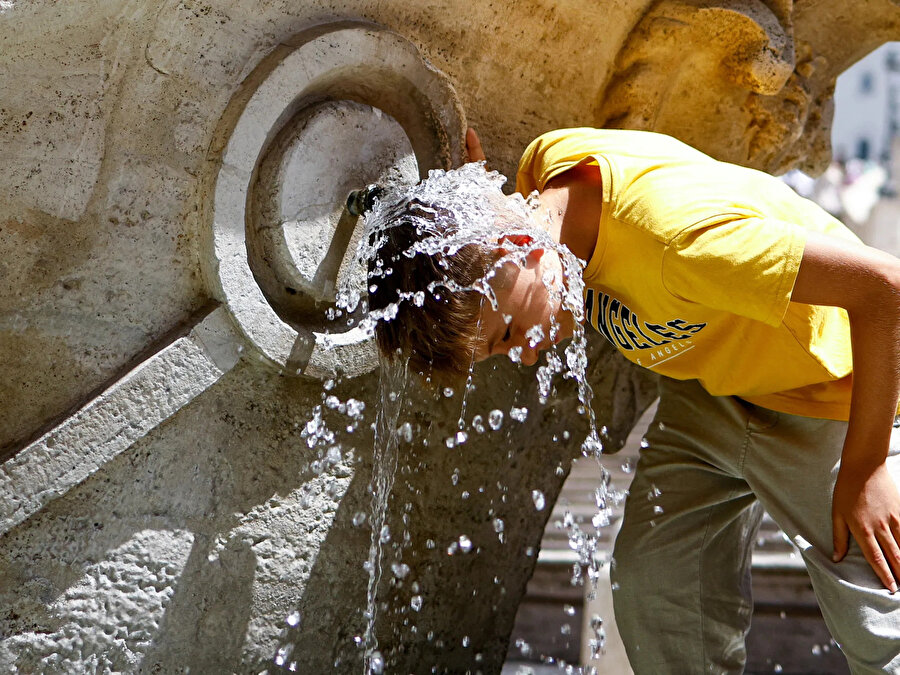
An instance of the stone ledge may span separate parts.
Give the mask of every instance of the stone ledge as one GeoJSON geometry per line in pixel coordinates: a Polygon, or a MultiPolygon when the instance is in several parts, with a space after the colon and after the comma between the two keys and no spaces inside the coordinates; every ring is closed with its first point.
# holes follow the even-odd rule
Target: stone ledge
{"type": "Polygon", "coordinates": [[[216,308],[185,334],[147,359],[64,421],[0,466],[0,535],[5,533],[57,498],[82,482],[104,465],[169,418],[216,382],[238,362],[240,349],[236,333],[224,309],[216,308]]]}

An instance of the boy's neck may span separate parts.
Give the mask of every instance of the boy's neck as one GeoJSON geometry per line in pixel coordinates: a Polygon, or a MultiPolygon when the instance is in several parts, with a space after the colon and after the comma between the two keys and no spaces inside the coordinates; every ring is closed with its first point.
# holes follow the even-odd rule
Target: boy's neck
{"type": "Polygon", "coordinates": [[[557,241],[565,245],[579,258],[589,261],[593,253],[597,238],[602,208],[602,179],[598,168],[594,165],[580,165],[553,178],[539,195],[540,203],[548,209],[551,222],[549,233],[557,241]]]}

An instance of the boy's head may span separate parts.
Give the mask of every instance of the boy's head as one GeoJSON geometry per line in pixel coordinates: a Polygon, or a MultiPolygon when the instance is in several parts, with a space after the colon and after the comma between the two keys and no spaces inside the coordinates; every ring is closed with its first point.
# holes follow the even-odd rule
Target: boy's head
{"type": "Polygon", "coordinates": [[[452,213],[438,206],[423,204],[415,199],[393,203],[391,210],[392,225],[377,235],[383,239],[369,262],[369,312],[386,312],[386,318],[375,323],[375,334],[379,351],[388,358],[400,353],[410,357],[410,364],[415,371],[439,375],[464,373],[470,365],[472,351],[478,340],[478,324],[484,296],[478,290],[467,290],[484,278],[492,266],[493,254],[490,247],[478,242],[462,245],[451,254],[442,250],[407,254],[423,241],[440,235],[423,236],[423,230],[440,229],[452,234],[452,213]]]}
{"type": "Polygon", "coordinates": [[[369,313],[375,317],[375,336],[380,351],[385,357],[409,356],[412,369],[443,381],[463,377],[473,363],[496,353],[509,353],[527,364],[535,362],[539,351],[570,334],[571,316],[560,313],[560,294],[552,289],[562,285],[562,269],[558,255],[544,255],[545,250],[557,247],[535,219],[535,209],[519,196],[505,197],[499,188],[505,180],[500,174],[486,172],[480,164],[470,164],[450,172],[432,172],[429,178],[401,195],[387,195],[367,214],[368,240],[362,244],[368,264],[369,313]]]}

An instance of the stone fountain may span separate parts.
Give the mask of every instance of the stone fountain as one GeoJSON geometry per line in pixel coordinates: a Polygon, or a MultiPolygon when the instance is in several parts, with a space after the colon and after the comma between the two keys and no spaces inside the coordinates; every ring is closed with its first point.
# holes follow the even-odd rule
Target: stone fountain
{"type": "MultiPolygon", "coordinates": [[[[359,224],[343,207],[348,192],[372,182],[405,182],[461,162],[465,126],[479,129],[493,167],[512,177],[518,154],[532,137],[551,128],[585,125],[649,129],[672,134],[719,158],[776,173],[797,166],[815,172],[828,164],[833,82],[843,70],[883,42],[900,38],[900,8],[890,0],[849,4],[832,0],[621,0],[525,0],[500,8],[494,3],[377,1],[122,0],[88,3],[0,1],[0,248],[0,665],[25,672],[136,671],[261,672],[289,639],[298,673],[361,672],[362,653],[353,640],[363,632],[369,532],[356,516],[368,509],[373,435],[365,424],[346,440],[341,458],[314,472],[315,455],[300,438],[326,380],[339,379],[330,393],[378,407],[375,350],[362,332],[326,319],[340,281],[361,274],[350,262],[359,224]]],[[[441,446],[459,416],[460,399],[415,392],[403,412],[417,424],[417,443],[404,445],[389,515],[392,532],[403,533],[408,577],[379,585],[377,633],[391,672],[499,671],[549,510],[535,512],[532,489],[554,501],[579,446],[574,433],[585,423],[565,402],[538,407],[533,373],[490,361],[478,369],[471,409],[530,407],[529,419],[450,451],[441,446]],[[447,545],[464,533],[475,545],[469,554],[447,556],[447,545]],[[412,616],[408,598],[412,581],[422,590],[423,605],[412,616]],[[506,522],[504,544],[491,527],[494,516],[506,522]]],[[[654,396],[654,383],[596,339],[591,344],[595,410],[614,448],[654,396]]]]}

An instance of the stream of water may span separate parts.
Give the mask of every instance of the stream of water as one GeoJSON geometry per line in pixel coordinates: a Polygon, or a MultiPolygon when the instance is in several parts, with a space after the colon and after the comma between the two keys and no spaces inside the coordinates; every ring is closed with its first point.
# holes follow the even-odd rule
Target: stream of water
{"type": "MultiPolygon", "coordinates": [[[[548,346],[536,371],[538,398],[543,405],[551,396],[557,376],[575,381],[579,412],[588,419],[588,431],[581,443],[582,454],[600,462],[602,447],[591,403],[592,391],[586,375],[587,363],[584,319],[582,263],[564,246],[556,242],[541,225],[545,216],[535,195],[526,199],[517,194],[507,198],[501,190],[506,178],[475,163],[450,171],[433,171],[419,184],[385,193],[364,216],[364,230],[357,252],[357,264],[368,267],[369,293],[390,280],[395,262],[381,254],[391,228],[402,226],[416,230],[409,246],[396,254],[412,261],[419,255],[443,259],[456,255],[463,247],[474,245],[497,251],[499,238],[504,237],[503,252],[482,278],[463,285],[448,275],[419,287],[400,288],[396,301],[377,309],[367,306],[364,290],[348,284],[339,289],[336,315],[350,316],[361,305],[367,312],[359,324],[373,338],[380,322],[396,320],[403,302],[422,308],[429,294],[438,297],[443,293],[478,293],[484,306],[503,313],[512,309],[501,307],[492,283],[504,265],[523,266],[530,253],[539,249],[559,255],[561,275],[548,274],[542,279],[550,299],[575,320],[571,340],[556,345],[560,324],[557,316],[552,317],[549,326],[534,325],[525,334],[531,347],[548,346]],[[405,208],[411,203],[417,204],[414,217],[405,208]]],[[[400,416],[411,375],[406,358],[382,360],[376,427],[370,514],[371,540],[365,568],[368,574],[365,635],[357,643],[364,651],[364,673],[375,675],[385,672],[386,664],[375,633],[377,614],[376,592],[383,573],[383,548],[393,538],[387,523],[388,500],[397,470],[399,442],[416,443],[413,427],[400,416]]],[[[470,434],[501,427],[505,416],[523,422],[530,411],[525,407],[486,411],[467,420],[467,405],[476,380],[474,346],[455,431],[444,443],[449,449],[467,443],[470,434]]],[[[595,583],[605,562],[599,551],[600,535],[583,531],[576,520],[567,514],[564,523],[572,550],[576,552],[580,562],[573,567],[573,583],[580,583],[581,567],[587,569],[589,580],[595,583]]],[[[610,472],[601,466],[602,478],[594,493],[597,511],[591,522],[597,530],[609,524],[612,509],[624,496],[610,484],[610,472]]],[[[327,445],[335,440],[318,413],[307,426],[308,436],[327,445]]],[[[532,495],[536,511],[545,509],[545,496],[536,489],[532,495]]],[[[522,348],[512,348],[507,355],[515,362],[521,361],[522,348]]],[[[602,644],[602,621],[597,618],[597,644],[602,644]]],[[[471,546],[469,539],[461,534],[457,547],[471,546]]],[[[504,523],[494,521],[495,529],[502,538],[504,523]]],[[[394,575],[405,576],[402,564],[394,575]]]]}

